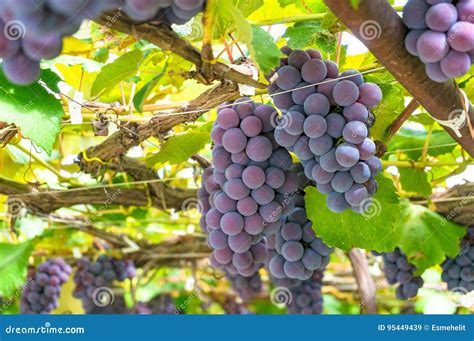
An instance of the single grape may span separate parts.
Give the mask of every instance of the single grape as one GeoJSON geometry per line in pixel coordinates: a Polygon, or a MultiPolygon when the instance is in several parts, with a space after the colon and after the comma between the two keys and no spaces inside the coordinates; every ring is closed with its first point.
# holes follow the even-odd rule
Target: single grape
{"type": "Polygon", "coordinates": [[[276,79],[276,83],[280,89],[285,90],[289,90],[295,88],[301,81],[301,74],[299,70],[292,66],[288,65],[280,68],[277,72],[278,78],[276,79]]]}
{"type": "Polygon", "coordinates": [[[351,81],[347,80],[342,80],[335,85],[333,92],[333,96],[334,100],[338,105],[343,106],[348,106],[355,103],[359,97],[359,90],[357,85],[351,81]]]}
{"type": "Polygon", "coordinates": [[[351,121],[346,124],[343,130],[342,135],[345,141],[355,144],[357,144],[361,143],[367,138],[368,134],[368,130],[365,124],[359,121],[351,121]]]}
{"type": "Polygon", "coordinates": [[[326,133],[330,136],[334,138],[338,138],[342,136],[343,136],[343,130],[347,123],[344,117],[341,115],[337,113],[331,113],[326,117],[327,125],[327,129],[326,133]]]}
{"type": "Polygon", "coordinates": [[[474,24],[464,21],[460,21],[451,26],[447,34],[447,40],[450,46],[455,50],[459,52],[467,52],[474,49],[474,24]]]}
{"type": "Polygon", "coordinates": [[[405,39],[405,46],[408,52],[414,56],[418,56],[417,45],[417,44],[419,37],[427,30],[421,29],[419,30],[411,30],[407,35],[405,39]]]}
{"type": "Polygon", "coordinates": [[[452,25],[456,23],[458,16],[456,8],[453,4],[447,3],[441,3],[430,7],[427,12],[425,18],[427,26],[431,29],[435,31],[444,32],[448,30],[452,25]]]}
{"type": "Polygon", "coordinates": [[[427,27],[426,24],[425,17],[429,7],[425,0],[409,0],[405,6],[403,10],[403,21],[408,28],[415,29],[423,29],[427,27]]]}
{"type": "Polygon", "coordinates": [[[381,90],[377,85],[373,83],[368,82],[359,86],[359,93],[360,93],[358,101],[363,104],[369,109],[374,107],[380,103],[382,99],[382,94],[381,90]]]}
{"type": "Polygon", "coordinates": [[[289,54],[288,59],[288,64],[298,69],[299,70],[297,70],[300,75],[299,71],[306,62],[311,59],[311,58],[307,52],[300,50],[294,50],[289,54]]]}
{"type": "MultiPolygon", "coordinates": [[[[335,158],[339,164],[343,167],[351,167],[355,165],[359,160],[360,156],[360,154],[357,148],[353,145],[349,143],[343,143],[336,148],[335,153],[335,158]]],[[[356,122],[358,121],[354,121],[352,122],[356,122]]]]}
{"type": "Polygon", "coordinates": [[[237,153],[241,152],[246,148],[247,144],[247,138],[240,128],[231,128],[225,132],[222,138],[222,144],[225,149],[226,150],[231,153],[237,153]]]}
{"type": "Polygon", "coordinates": [[[447,39],[446,34],[442,32],[437,32],[428,30],[421,35],[418,40],[417,45],[417,51],[420,59],[425,63],[433,63],[441,61],[449,52],[449,45],[447,39]]]}
{"type": "Polygon", "coordinates": [[[368,110],[367,108],[364,104],[357,102],[343,109],[343,115],[344,117],[348,122],[353,121],[367,122],[368,116],[368,110]]]}
{"type": "Polygon", "coordinates": [[[330,108],[330,104],[328,98],[321,94],[317,93],[311,95],[307,97],[304,103],[304,110],[307,115],[311,115],[315,114],[323,116],[326,116],[329,112],[330,108]]]}
{"type": "Polygon", "coordinates": [[[320,137],[316,138],[310,138],[309,143],[309,147],[312,153],[316,155],[321,155],[326,154],[333,146],[333,142],[334,144],[332,137],[327,134],[325,134],[320,137]]]}
{"type": "Polygon", "coordinates": [[[249,188],[252,189],[256,189],[262,186],[265,182],[265,172],[260,167],[254,166],[249,166],[244,169],[244,170],[242,174],[242,180],[245,185],[249,188]]]}
{"type": "Polygon", "coordinates": [[[261,136],[256,136],[250,138],[245,149],[248,156],[251,160],[258,162],[268,160],[272,154],[273,149],[271,141],[267,137],[261,136]]]}
{"type": "Polygon", "coordinates": [[[353,180],[357,183],[362,184],[368,181],[369,181],[371,174],[370,169],[366,163],[364,162],[358,162],[357,164],[352,167],[351,166],[350,173],[351,175],[353,180]]]}
{"type": "Polygon", "coordinates": [[[301,69],[301,74],[304,81],[308,83],[313,84],[317,83],[325,79],[327,75],[327,69],[325,64],[322,60],[318,59],[310,59],[304,63],[301,69]]]}

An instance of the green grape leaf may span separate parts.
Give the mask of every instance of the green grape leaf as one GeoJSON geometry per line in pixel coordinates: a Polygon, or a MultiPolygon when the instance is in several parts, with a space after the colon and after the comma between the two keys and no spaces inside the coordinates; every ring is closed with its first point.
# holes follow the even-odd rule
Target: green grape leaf
{"type": "MultiPolygon", "coordinates": [[[[422,152],[427,136],[427,132],[424,130],[417,130],[403,126],[392,139],[389,144],[389,151],[402,150],[407,150],[406,153],[411,159],[418,160],[421,156],[422,152]]],[[[437,156],[452,152],[456,146],[456,142],[445,130],[436,130],[432,132],[428,147],[428,155],[437,156]]]]}
{"type": "Polygon", "coordinates": [[[354,247],[378,251],[389,251],[393,250],[398,239],[397,230],[397,221],[399,218],[399,199],[395,191],[395,188],[391,180],[379,175],[377,178],[379,184],[379,188],[373,199],[372,204],[367,206],[368,210],[364,215],[355,213],[351,210],[346,210],[342,213],[334,213],[327,208],[326,203],[326,196],[322,194],[314,187],[310,187],[306,188],[305,202],[308,217],[313,223],[313,228],[318,237],[322,238],[328,245],[334,246],[345,250],[349,250],[354,247]]]}
{"type": "Polygon", "coordinates": [[[33,248],[33,243],[30,241],[20,244],[12,244],[0,243],[0,278],[2,279],[0,282],[0,296],[6,298],[14,294],[15,289],[24,284],[26,279],[28,260],[33,248]]]}
{"type": "Polygon", "coordinates": [[[275,67],[279,64],[279,60],[282,55],[279,49],[276,45],[273,38],[269,33],[258,26],[252,24],[253,35],[252,44],[250,45],[251,49],[251,53],[253,58],[257,63],[263,73],[268,73],[275,67]]]}
{"type": "Polygon", "coordinates": [[[102,93],[109,91],[120,82],[125,80],[130,77],[134,76],[137,72],[143,60],[144,56],[142,51],[138,49],[135,49],[123,55],[111,63],[103,67],[101,71],[97,76],[92,86],[91,95],[96,96],[102,93]]]}
{"type": "Polygon", "coordinates": [[[438,214],[423,206],[411,204],[406,201],[402,203],[401,219],[398,228],[400,236],[399,246],[406,255],[410,262],[417,267],[417,274],[421,274],[426,269],[437,264],[442,263],[447,256],[454,257],[458,254],[460,241],[466,232],[466,229],[446,219],[438,214]]]}
{"type": "Polygon", "coordinates": [[[370,130],[372,138],[386,143],[388,139],[388,129],[399,115],[403,112],[405,106],[404,101],[404,91],[402,87],[391,82],[392,76],[388,75],[384,75],[381,77],[374,75],[365,76],[365,81],[376,83],[381,88],[383,96],[381,103],[372,110],[376,118],[374,126],[370,130]]]}
{"type": "Polygon", "coordinates": [[[253,7],[242,6],[238,7],[246,2],[239,3],[241,1],[233,0],[221,0],[216,12],[216,36],[221,37],[230,32],[235,31],[240,42],[250,45],[252,41],[252,28],[250,24],[246,19],[246,14],[242,10],[250,11],[253,7]]]}
{"type": "Polygon", "coordinates": [[[292,27],[287,28],[284,37],[288,39],[288,45],[292,48],[304,48],[310,46],[315,46],[324,52],[331,53],[335,53],[336,41],[336,36],[328,31],[328,30],[321,27],[321,22],[315,21],[311,22],[303,22],[294,24],[292,27]]]}
{"type": "MultiPolygon", "coordinates": [[[[61,120],[64,115],[64,111],[59,99],[57,98],[38,82],[32,84],[28,86],[18,86],[9,82],[1,71],[0,73],[0,114],[0,122],[13,123],[21,129],[23,135],[28,138],[35,144],[43,149],[49,154],[51,154],[56,138],[60,131],[61,120]]],[[[43,70],[40,79],[52,90],[58,92],[57,84],[60,80],[56,74],[49,70],[43,70]]]]}
{"type": "Polygon", "coordinates": [[[167,64],[165,64],[165,65],[161,72],[144,85],[136,94],[133,99],[134,106],[137,111],[141,113],[142,111],[143,105],[146,99],[158,83],[166,72],[167,68],[167,64]]]}
{"type": "Polygon", "coordinates": [[[432,189],[429,181],[428,180],[428,175],[423,169],[411,168],[399,168],[400,177],[400,181],[403,189],[408,192],[418,193],[426,197],[431,195],[432,189]]]}
{"type": "Polygon", "coordinates": [[[179,135],[174,135],[167,139],[161,147],[160,151],[148,158],[147,163],[150,167],[158,163],[163,163],[167,162],[171,164],[178,164],[186,161],[194,154],[200,151],[209,142],[210,134],[206,125],[200,129],[194,130],[190,130],[183,134],[179,135]]]}

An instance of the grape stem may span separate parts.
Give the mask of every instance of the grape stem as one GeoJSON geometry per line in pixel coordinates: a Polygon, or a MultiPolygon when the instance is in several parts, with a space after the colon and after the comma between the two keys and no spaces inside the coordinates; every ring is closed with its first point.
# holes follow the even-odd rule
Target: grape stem
{"type": "Polygon", "coordinates": [[[212,78],[212,65],[215,61],[212,48],[212,42],[214,37],[215,17],[216,19],[217,0],[207,0],[205,9],[202,20],[203,30],[202,51],[201,55],[202,63],[201,73],[202,72],[205,78],[210,79],[212,78]]]}
{"type": "MultiPolygon", "coordinates": [[[[279,18],[268,19],[252,21],[251,23],[258,26],[267,26],[281,24],[297,23],[306,22],[317,21],[321,21],[325,18],[328,13],[324,12],[323,13],[319,13],[300,15],[290,16],[279,18]]],[[[393,8],[398,12],[403,11],[403,6],[394,6],[393,8]]]]}
{"type": "Polygon", "coordinates": [[[419,104],[416,99],[413,98],[403,111],[395,120],[391,125],[388,130],[388,137],[386,142],[388,142],[397,132],[401,127],[403,124],[413,113],[419,106],[419,104]]]}
{"type": "Polygon", "coordinates": [[[423,169],[427,167],[440,167],[455,166],[470,165],[474,165],[474,160],[470,159],[463,162],[445,162],[413,161],[402,161],[382,160],[382,164],[384,168],[391,166],[395,166],[401,168],[416,168],[423,169]]]}
{"type": "Polygon", "coordinates": [[[66,178],[62,175],[60,173],[58,170],[48,163],[46,162],[34,153],[30,151],[25,148],[20,144],[17,144],[13,146],[18,149],[22,152],[27,155],[33,159],[39,164],[48,170],[52,173],[57,176],[60,181],[71,183],[71,179],[66,178]]]}

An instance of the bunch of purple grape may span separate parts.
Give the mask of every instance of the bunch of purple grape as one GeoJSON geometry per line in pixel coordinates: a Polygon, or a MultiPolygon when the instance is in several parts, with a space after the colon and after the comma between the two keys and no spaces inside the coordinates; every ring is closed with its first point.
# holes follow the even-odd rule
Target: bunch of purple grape
{"type": "Polygon", "coordinates": [[[442,279],[448,284],[448,289],[460,292],[464,292],[467,293],[474,290],[474,226],[469,227],[466,235],[461,242],[459,255],[452,259],[451,258],[447,258],[442,265],[443,270],[442,279]]]}
{"type": "Polygon", "coordinates": [[[416,270],[415,266],[409,263],[405,254],[397,247],[393,252],[381,253],[384,261],[384,272],[388,283],[392,285],[399,283],[400,284],[396,289],[396,294],[397,298],[404,300],[417,296],[418,291],[423,285],[423,279],[419,276],[413,276],[416,270]]]}
{"type": "Polygon", "coordinates": [[[278,144],[295,153],[304,166],[306,177],[315,181],[320,192],[327,195],[327,205],[333,212],[342,212],[350,207],[359,214],[370,206],[370,196],[376,192],[378,185],[374,178],[382,169],[381,160],[375,156],[376,148],[375,143],[369,137],[369,127],[375,122],[370,109],[376,106],[382,99],[382,92],[376,84],[364,82],[362,75],[354,70],[345,71],[338,77],[338,67],[334,62],[321,60],[321,54],[315,50],[292,50],[286,47],[281,50],[289,56],[281,61],[281,66],[270,76],[271,84],[268,89],[276,106],[282,110],[283,114],[275,132],[275,139],[278,144]]]}
{"type": "Polygon", "coordinates": [[[232,288],[243,301],[247,301],[252,299],[262,292],[262,282],[259,271],[252,275],[247,277],[239,275],[232,275],[228,273],[225,275],[230,282],[232,288]]]}
{"type": "Polygon", "coordinates": [[[290,171],[292,162],[290,154],[283,148],[279,147],[273,138],[275,110],[272,106],[257,104],[246,98],[241,98],[233,103],[229,103],[218,110],[218,116],[211,133],[212,140],[215,145],[213,152],[213,175],[204,179],[204,184],[210,193],[209,208],[205,221],[209,234],[208,243],[215,250],[211,258],[212,263],[234,275],[238,273],[244,276],[250,276],[256,272],[266,259],[266,251],[262,237],[276,232],[281,224],[281,218],[286,212],[285,203],[287,196],[298,189],[298,177],[290,171]]]}
{"type": "Polygon", "coordinates": [[[269,260],[268,268],[272,276],[279,279],[287,277],[293,279],[306,280],[310,279],[315,271],[326,268],[329,261],[329,257],[333,250],[324,243],[321,239],[317,238],[313,230],[311,221],[308,220],[304,203],[304,193],[300,192],[293,199],[295,206],[286,218],[283,224],[274,236],[268,237],[267,247],[274,250],[270,262],[269,260]]]}
{"type": "Polygon", "coordinates": [[[95,1],[49,0],[6,0],[0,3],[0,56],[3,60],[3,70],[7,78],[14,83],[21,85],[26,85],[35,81],[40,76],[40,60],[45,59],[53,59],[61,53],[63,37],[74,34],[80,27],[82,20],[98,18],[104,11],[116,8],[116,0],[95,1]]]}
{"type": "Polygon", "coordinates": [[[30,281],[25,284],[25,289],[22,294],[20,306],[20,310],[22,314],[46,314],[57,308],[61,285],[67,281],[71,272],[71,267],[65,263],[62,258],[56,258],[46,261],[38,266],[30,281]]]}
{"type": "Polygon", "coordinates": [[[118,260],[109,256],[102,255],[95,261],[91,261],[87,258],[83,258],[78,262],[76,271],[74,278],[76,285],[74,292],[74,297],[81,299],[84,308],[87,313],[103,313],[108,310],[116,308],[122,309],[125,305],[120,303],[115,299],[120,299],[120,296],[116,296],[113,291],[114,281],[122,281],[133,278],[136,274],[136,270],[133,262],[129,260],[118,260]]]}
{"type": "Polygon", "coordinates": [[[63,37],[71,35],[78,31],[83,20],[88,19],[97,19],[107,11],[120,9],[134,21],[160,21],[166,24],[184,24],[199,12],[203,10],[205,0],[103,0],[99,1],[89,0],[5,0],[0,2],[0,56],[3,60],[3,70],[6,76],[11,82],[21,85],[28,85],[37,80],[40,74],[40,60],[45,59],[53,59],[61,53],[63,37]]]}
{"type": "Polygon", "coordinates": [[[411,30],[405,38],[405,46],[409,53],[418,57],[425,65],[426,72],[429,78],[437,82],[444,82],[452,78],[460,77],[467,73],[474,60],[474,0],[411,0],[404,6],[403,19],[406,26],[411,30]]]}
{"type": "Polygon", "coordinates": [[[161,294],[146,303],[141,302],[137,303],[133,309],[132,308],[131,314],[142,314],[146,315],[153,314],[177,314],[178,312],[174,301],[171,295],[167,294],[161,294]]]}

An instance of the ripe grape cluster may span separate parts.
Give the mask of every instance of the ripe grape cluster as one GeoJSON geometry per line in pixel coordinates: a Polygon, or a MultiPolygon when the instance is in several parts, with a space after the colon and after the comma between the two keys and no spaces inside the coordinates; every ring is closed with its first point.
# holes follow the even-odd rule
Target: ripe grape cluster
{"type": "Polygon", "coordinates": [[[474,226],[468,227],[468,232],[465,237],[461,242],[460,248],[460,252],[454,259],[447,258],[442,265],[443,270],[442,279],[448,284],[448,289],[461,292],[462,290],[466,293],[474,290],[474,226]]]}
{"type": "Polygon", "coordinates": [[[291,155],[277,144],[273,138],[274,127],[272,123],[277,113],[272,106],[254,103],[247,98],[241,98],[232,103],[228,103],[218,110],[218,116],[211,133],[212,140],[215,146],[213,150],[213,174],[203,177],[203,183],[209,196],[209,204],[204,203],[205,225],[209,233],[208,240],[209,244],[214,250],[211,259],[213,265],[235,275],[251,276],[262,266],[267,256],[262,236],[274,233],[281,225],[281,218],[285,213],[284,203],[287,196],[298,189],[298,178],[290,169],[292,162],[291,155]]]}
{"type": "Polygon", "coordinates": [[[105,0],[98,1],[92,0],[2,0],[0,4],[0,56],[3,60],[3,70],[6,76],[11,82],[21,85],[28,85],[35,81],[40,75],[40,60],[45,59],[53,59],[60,54],[63,46],[62,41],[63,37],[72,35],[79,29],[83,19],[97,19],[106,11],[121,9],[129,17],[136,22],[149,21],[159,21],[169,25],[185,23],[203,9],[204,0],[105,0]]]}
{"type": "Polygon", "coordinates": [[[273,96],[274,103],[283,113],[275,133],[275,139],[278,144],[295,153],[304,166],[306,177],[315,181],[320,192],[327,195],[327,205],[333,212],[342,212],[349,208],[359,213],[369,206],[370,196],[376,192],[378,185],[374,178],[381,170],[381,161],[375,156],[376,145],[369,137],[369,127],[374,123],[373,114],[369,111],[382,100],[382,92],[376,84],[365,82],[361,74],[353,69],[340,74],[337,66],[333,61],[322,60],[320,52],[311,49],[306,51],[290,49],[286,47],[281,50],[289,57],[281,60],[281,66],[270,76],[271,84],[268,90],[273,96]]]}
{"type": "Polygon", "coordinates": [[[22,314],[46,314],[57,308],[61,285],[67,281],[71,272],[71,267],[65,263],[62,258],[56,258],[47,261],[39,265],[32,277],[30,282],[25,285],[25,289],[22,294],[20,306],[20,310],[22,314]]]}
{"type": "Polygon", "coordinates": [[[74,34],[79,28],[83,19],[93,19],[99,17],[103,11],[115,8],[117,2],[112,0],[100,1],[45,0],[5,0],[0,3],[0,56],[3,60],[3,70],[7,78],[14,83],[22,85],[30,84],[38,78],[40,73],[40,60],[45,59],[53,59],[61,53],[63,37],[74,34]]]}
{"type": "Polygon", "coordinates": [[[161,294],[146,303],[141,302],[137,303],[133,309],[132,308],[131,314],[142,314],[146,315],[153,314],[177,314],[178,310],[177,309],[174,301],[171,295],[167,294],[161,294]]]}
{"type": "Polygon", "coordinates": [[[381,253],[384,261],[384,272],[388,283],[393,285],[399,282],[399,285],[396,289],[396,294],[397,298],[404,300],[417,296],[418,291],[423,285],[423,279],[419,276],[414,276],[415,266],[409,263],[405,254],[397,247],[393,252],[381,253]]]}
{"type": "Polygon", "coordinates": [[[405,39],[405,46],[409,53],[418,57],[425,65],[426,72],[429,78],[437,82],[443,82],[449,79],[462,76],[468,72],[474,60],[474,0],[461,0],[457,1],[447,0],[410,0],[403,9],[403,21],[410,30],[405,39]]]}
{"type": "Polygon", "coordinates": [[[329,261],[329,257],[333,250],[324,243],[321,239],[317,238],[313,230],[311,221],[308,220],[304,203],[304,193],[300,192],[293,198],[295,206],[286,218],[280,229],[274,235],[267,237],[267,247],[274,250],[268,265],[268,268],[272,276],[276,278],[287,278],[303,280],[309,280],[315,271],[326,268],[329,261]]]}
{"type": "Polygon", "coordinates": [[[77,263],[77,267],[74,279],[76,286],[74,290],[74,297],[81,299],[84,308],[87,313],[104,313],[102,311],[116,307],[121,310],[126,305],[119,303],[120,297],[115,297],[112,291],[114,285],[114,281],[122,282],[126,279],[135,277],[136,271],[135,267],[132,261],[126,260],[120,260],[104,255],[100,255],[96,261],[91,261],[87,258],[83,258],[77,263]]]}

